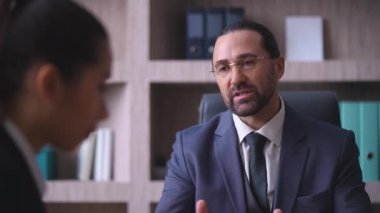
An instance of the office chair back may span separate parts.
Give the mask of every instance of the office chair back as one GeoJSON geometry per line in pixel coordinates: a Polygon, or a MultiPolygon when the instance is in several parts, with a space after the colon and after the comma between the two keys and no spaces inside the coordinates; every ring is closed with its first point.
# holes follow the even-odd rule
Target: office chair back
{"type": "MultiPolygon", "coordinates": [[[[320,120],[329,122],[338,126],[340,126],[340,119],[339,106],[337,98],[335,93],[330,91],[284,91],[279,93],[286,103],[290,106],[297,112],[304,115],[313,117],[320,120]]],[[[202,96],[201,102],[199,108],[199,123],[203,123],[211,118],[215,115],[227,109],[223,100],[222,96],[218,93],[209,93],[202,96]]]]}

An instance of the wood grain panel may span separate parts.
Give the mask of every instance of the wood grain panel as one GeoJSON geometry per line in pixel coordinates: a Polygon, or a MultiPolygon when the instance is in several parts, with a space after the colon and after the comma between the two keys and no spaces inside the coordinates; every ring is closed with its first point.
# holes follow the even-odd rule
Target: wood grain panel
{"type": "Polygon", "coordinates": [[[55,203],[51,203],[47,205],[47,207],[48,213],[82,213],[86,212],[97,213],[110,213],[108,212],[117,213],[127,213],[127,205],[123,203],[116,204],[100,203],[85,203],[71,204],[55,203]]]}
{"type": "Polygon", "coordinates": [[[239,0],[235,1],[225,0],[209,0],[177,1],[164,0],[160,1],[151,1],[150,49],[151,59],[177,59],[184,58],[185,24],[185,13],[186,7],[194,7],[201,6],[206,8],[212,6],[244,6],[247,18],[262,23],[271,29],[278,41],[282,53],[285,53],[285,29],[284,24],[286,15],[318,15],[323,17],[324,21],[324,35],[325,59],[376,59],[380,57],[380,39],[378,35],[380,32],[380,24],[377,23],[380,19],[380,1],[374,0],[321,0],[315,1],[293,0],[288,1],[274,0],[239,0]],[[163,32],[157,33],[157,29],[161,27],[163,32]]]}

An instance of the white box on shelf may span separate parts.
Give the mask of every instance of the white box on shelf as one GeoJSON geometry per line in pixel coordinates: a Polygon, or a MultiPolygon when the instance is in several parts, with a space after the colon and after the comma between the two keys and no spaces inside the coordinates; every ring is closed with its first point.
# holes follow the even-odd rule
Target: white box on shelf
{"type": "Polygon", "coordinates": [[[318,16],[287,16],[285,25],[286,37],[286,59],[290,61],[321,61],[324,59],[323,36],[323,21],[322,17],[318,16]]]}
{"type": "Polygon", "coordinates": [[[94,180],[97,181],[110,181],[112,178],[112,174],[113,168],[112,170],[113,162],[113,131],[109,128],[99,128],[96,132],[96,144],[95,157],[94,180]]]}
{"type": "Polygon", "coordinates": [[[95,133],[91,133],[83,142],[80,146],[79,150],[78,161],[78,179],[82,181],[87,181],[91,179],[93,170],[94,163],[95,149],[96,141],[96,137],[95,133]]]}

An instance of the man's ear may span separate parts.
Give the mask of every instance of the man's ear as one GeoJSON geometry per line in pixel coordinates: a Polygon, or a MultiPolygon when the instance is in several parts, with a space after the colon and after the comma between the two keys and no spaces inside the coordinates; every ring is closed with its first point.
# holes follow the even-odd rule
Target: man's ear
{"type": "Polygon", "coordinates": [[[52,102],[56,100],[58,98],[62,91],[62,81],[58,71],[58,68],[52,64],[48,63],[44,63],[39,66],[36,71],[34,79],[34,84],[35,92],[38,97],[40,101],[48,102],[52,102]]]}
{"type": "Polygon", "coordinates": [[[285,61],[284,57],[281,56],[275,59],[275,74],[277,80],[281,79],[284,73],[285,61]]]}

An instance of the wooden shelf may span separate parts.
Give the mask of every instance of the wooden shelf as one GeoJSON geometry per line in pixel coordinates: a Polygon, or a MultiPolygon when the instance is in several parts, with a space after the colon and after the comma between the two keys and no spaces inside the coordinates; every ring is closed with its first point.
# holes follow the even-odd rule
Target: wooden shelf
{"type": "Polygon", "coordinates": [[[370,182],[366,184],[366,190],[368,193],[372,203],[375,204],[380,204],[380,182],[370,182]]]}
{"type": "MultiPolygon", "coordinates": [[[[127,201],[131,199],[130,190],[130,183],[114,182],[94,182],[90,181],[86,182],[76,181],[47,181],[47,187],[48,189],[43,200],[48,203],[127,203],[127,201]]],[[[147,198],[151,204],[158,203],[161,195],[162,190],[164,185],[164,181],[151,181],[148,188],[149,190],[149,195],[147,198]]],[[[380,204],[380,182],[371,182],[366,184],[366,189],[373,204],[380,204]]]]}
{"type": "Polygon", "coordinates": [[[89,213],[87,212],[94,213],[102,213],[106,212],[119,213],[128,213],[128,204],[124,203],[47,203],[47,212],[56,213],[89,213]]]}
{"type": "Polygon", "coordinates": [[[151,192],[149,198],[152,203],[158,203],[161,196],[162,190],[164,185],[164,181],[151,181],[150,186],[151,192]]]}
{"type": "Polygon", "coordinates": [[[321,62],[286,62],[285,67],[285,74],[282,80],[286,82],[301,82],[310,81],[333,82],[353,82],[372,81],[376,81],[380,82],[380,60],[328,60],[321,62]]]}
{"type": "Polygon", "coordinates": [[[209,71],[211,67],[211,61],[207,60],[153,60],[148,63],[150,73],[147,74],[147,78],[152,82],[182,82],[187,83],[196,82],[200,83],[203,82],[207,83],[208,82],[215,82],[213,74],[209,71]]]}
{"type": "Polygon", "coordinates": [[[120,60],[114,60],[112,63],[112,69],[110,78],[107,80],[107,84],[122,84],[127,83],[127,79],[126,70],[127,65],[126,61],[120,60]]]}
{"type": "MultiPolygon", "coordinates": [[[[366,183],[366,190],[369,195],[370,198],[372,203],[375,204],[380,204],[380,182],[368,182],[370,183],[366,183]]],[[[160,198],[161,192],[163,188],[164,184],[164,181],[153,181],[151,184],[152,192],[155,192],[151,194],[150,198],[152,202],[158,202],[160,198]]]]}
{"type": "MultiPolygon", "coordinates": [[[[285,74],[281,81],[285,82],[361,82],[376,81],[380,82],[380,59],[378,60],[327,60],[320,62],[291,62],[287,61],[285,64],[285,74]]],[[[209,72],[211,65],[211,61],[207,60],[154,60],[149,63],[150,74],[148,77],[153,82],[187,82],[185,83],[197,82],[201,83],[206,82],[215,82],[213,74],[209,72]]]]}
{"type": "Polygon", "coordinates": [[[105,182],[83,181],[49,181],[45,184],[47,189],[44,198],[44,202],[54,202],[77,203],[92,202],[115,203],[126,202],[130,199],[130,195],[129,191],[130,186],[128,183],[118,182],[105,182]]]}

